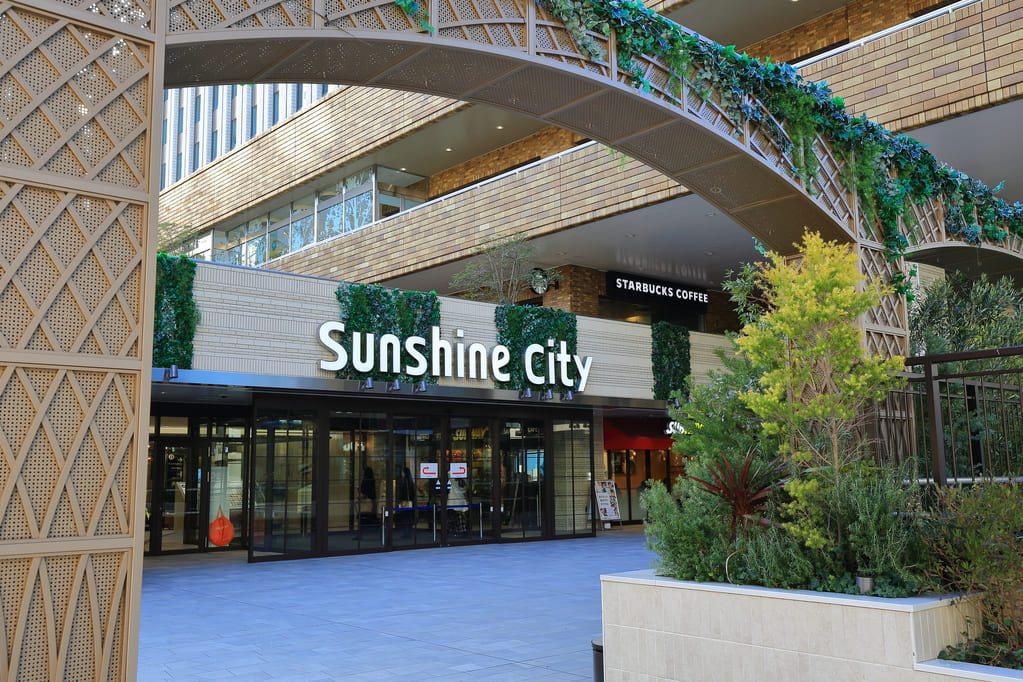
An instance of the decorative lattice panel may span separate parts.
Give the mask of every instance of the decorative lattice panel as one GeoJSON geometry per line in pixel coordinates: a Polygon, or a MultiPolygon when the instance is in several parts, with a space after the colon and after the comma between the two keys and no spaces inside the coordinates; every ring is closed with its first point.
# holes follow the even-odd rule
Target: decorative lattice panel
{"type": "Polygon", "coordinates": [[[908,228],[904,233],[908,235],[910,243],[914,245],[933,244],[945,241],[944,211],[941,202],[936,199],[931,199],[922,205],[910,204],[911,219],[908,228]]]}
{"type": "MultiPolygon", "coordinates": [[[[907,325],[905,297],[897,294],[890,294],[883,297],[880,304],[867,313],[865,323],[868,329],[907,330],[907,325]]],[[[891,282],[893,275],[903,269],[903,263],[901,259],[893,262],[888,261],[887,254],[882,245],[870,245],[861,243],[860,253],[862,273],[870,279],[879,279],[885,283],[891,282]]]]}
{"type": "Polygon", "coordinates": [[[173,4],[170,10],[170,32],[218,29],[232,27],[263,28],[288,28],[312,26],[315,15],[310,2],[306,1],[297,2],[289,0],[277,3],[255,0],[251,1],[219,0],[185,0],[173,4]]]}
{"type": "Polygon", "coordinates": [[[126,534],[130,533],[130,494],[135,470],[133,453],[136,446],[130,428],[136,421],[137,375],[78,370],[0,365],[0,420],[5,425],[0,435],[0,507],[6,510],[0,523],[0,541],[126,534]]]}
{"type": "Polygon", "coordinates": [[[154,8],[144,0],[55,0],[44,13],[24,4],[0,3],[0,519],[0,541],[5,545],[0,565],[0,680],[121,680],[132,675],[135,653],[128,648],[138,594],[129,589],[134,544],[139,423],[148,406],[140,405],[146,366],[140,334],[148,305],[144,299],[149,211],[146,198],[156,195],[148,180],[154,99],[151,57],[156,53],[154,41],[142,41],[154,8]],[[62,5],[74,10],[75,19],[58,17],[62,5]]]}
{"type": "Polygon", "coordinates": [[[130,560],[126,553],[95,553],[0,559],[0,625],[5,636],[0,638],[3,656],[0,660],[0,679],[29,681],[122,680],[125,651],[122,639],[127,611],[127,591],[130,560]]]}
{"type": "Polygon", "coordinates": [[[527,45],[527,33],[525,17],[516,3],[511,0],[439,0],[438,10],[433,22],[440,37],[460,39],[505,48],[521,48],[527,45]]]}
{"type": "Polygon", "coordinates": [[[138,204],[0,181],[0,348],[137,357],[139,345],[138,330],[141,300],[142,237],[145,212],[138,204]]]}
{"type": "Polygon", "coordinates": [[[908,338],[906,335],[883,332],[872,331],[868,328],[865,332],[867,349],[873,353],[886,357],[905,356],[908,354],[908,338]]]}
{"type": "MultiPolygon", "coordinates": [[[[5,164],[79,178],[94,179],[117,186],[145,189],[144,182],[150,152],[147,91],[151,70],[151,47],[88,27],[65,22],[18,7],[0,6],[0,83],[3,87],[3,123],[0,129],[0,159],[5,164]]],[[[121,12],[129,18],[146,11],[140,4],[114,1],[89,5],[99,12],[121,12]]]]}

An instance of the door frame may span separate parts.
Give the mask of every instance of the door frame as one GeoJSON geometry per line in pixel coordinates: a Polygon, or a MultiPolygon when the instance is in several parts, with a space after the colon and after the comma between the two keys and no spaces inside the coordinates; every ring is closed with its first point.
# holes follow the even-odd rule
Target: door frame
{"type": "MultiPolygon", "coordinates": [[[[151,497],[149,514],[150,536],[149,548],[145,554],[153,555],[191,553],[207,550],[207,524],[202,521],[208,518],[209,496],[209,442],[203,444],[206,439],[191,435],[158,435],[150,437],[151,450],[150,475],[148,483],[151,490],[151,497]],[[165,473],[166,469],[166,450],[170,447],[180,447],[189,449],[195,470],[197,493],[196,547],[186,547],[168,550],[163,549],[165,473]]],[[[186,490],[186,505],[188,499],[186,490]]]]}

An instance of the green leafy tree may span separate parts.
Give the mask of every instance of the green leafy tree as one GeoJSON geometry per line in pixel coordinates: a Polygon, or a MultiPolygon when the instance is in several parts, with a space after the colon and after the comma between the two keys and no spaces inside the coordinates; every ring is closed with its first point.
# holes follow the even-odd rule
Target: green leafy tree
{"type": "Polygon", "coordinates": [[[960,273],[954,273],[944,279],[938,280],[925,287],[915,298],[909,312],[911,351],[913,355],[927,355],[1023,345],[1023,290],[1019,289],[1009,276],[990,281],[985,274],[972,281],[960,273]]]}
{"type": "Polygon", "coordinates": [[[773,252],[767,253],[771,262],[760,265],[757,275],[760,290],[764,292],[766,311],[758,320],[746,324],[736,342],[739,350],[764,371],[759,380],[759,389],[743,392],[742,399],[762,420],[765,434],[782,436],[781,451],[796,462],[832,468],[836,478],[844,465],[865,455],[857,419],[864,409],[902,381],[896,375],[903,365],[903,358],[881,358],[866,351],[858,319],[891,291],[877,280],[869,281],[859,272],[857,256],[846,246],[824,241],[818,234],[807,234],[798,246],[803,256],[791,260],[773,252]]]}
{"type": "MultiPolygon", "coordinates": [[[[475,300],[490,301],[503,305],[513,305],[530,284],[535,264],[535,253],[533,245],[520,233],[507,238],[493,239],[484,244],[461,272],[455,274],[449,283],[452,288],[475,300]]],[[[545,272],[547,283],[556,283],[561,277],[556,271],[545,272]]]]}

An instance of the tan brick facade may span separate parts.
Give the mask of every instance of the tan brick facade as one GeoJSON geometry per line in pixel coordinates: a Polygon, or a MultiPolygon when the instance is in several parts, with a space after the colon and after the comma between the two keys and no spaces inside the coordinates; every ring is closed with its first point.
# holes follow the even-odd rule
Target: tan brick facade
{"type": "Polygon", "coordinates": [[[895,130],[910,129],[1017,98],[1023,93],[1023,7],[1022,3],[987,0],[935,18],[805,68],[801,73],[810,80],[825,80],[844,98],[847,106],[855,114],[866,113],[870,118],[895,130]]]}
{"type": "Polygon", "coordinates": [[[501,147],[491,152],[463,163],[430,177],[428,185],[430,198],[439,196],[480,181],[530,161],[548,157],[570,148],[585,139],[580,135],[554,127],[550,127],[512,144],[501,147]]]}
{"type": "Polygon", "coordinates": [[[686,190],[670,179],[636,161],[610,162],[606,148],[593,145],[550,158],[525,173],[514,174],[375,224],[335,240],[322,243],[272,262],[267,268],[361,282],[381,281],[468,257],[489,239],[522,233],[533,238],[686,194],[686,190]]]}

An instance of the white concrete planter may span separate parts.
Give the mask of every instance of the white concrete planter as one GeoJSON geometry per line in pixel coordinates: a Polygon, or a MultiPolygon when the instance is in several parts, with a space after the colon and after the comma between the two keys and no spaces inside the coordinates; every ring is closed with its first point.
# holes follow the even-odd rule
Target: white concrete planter
{"type": "Polygon", "coordinates": [[[973,608],[942,596],[896,599],[682,581],[660,577],[649,570],[601,577],[605,680],[677,680],[701,682],[743,680],[791,682],[795,680],[837,682],[848,680],[1023,680],[1023,673],[988,667],[935,660],[942,647],[960,641],[973,608]]]}

